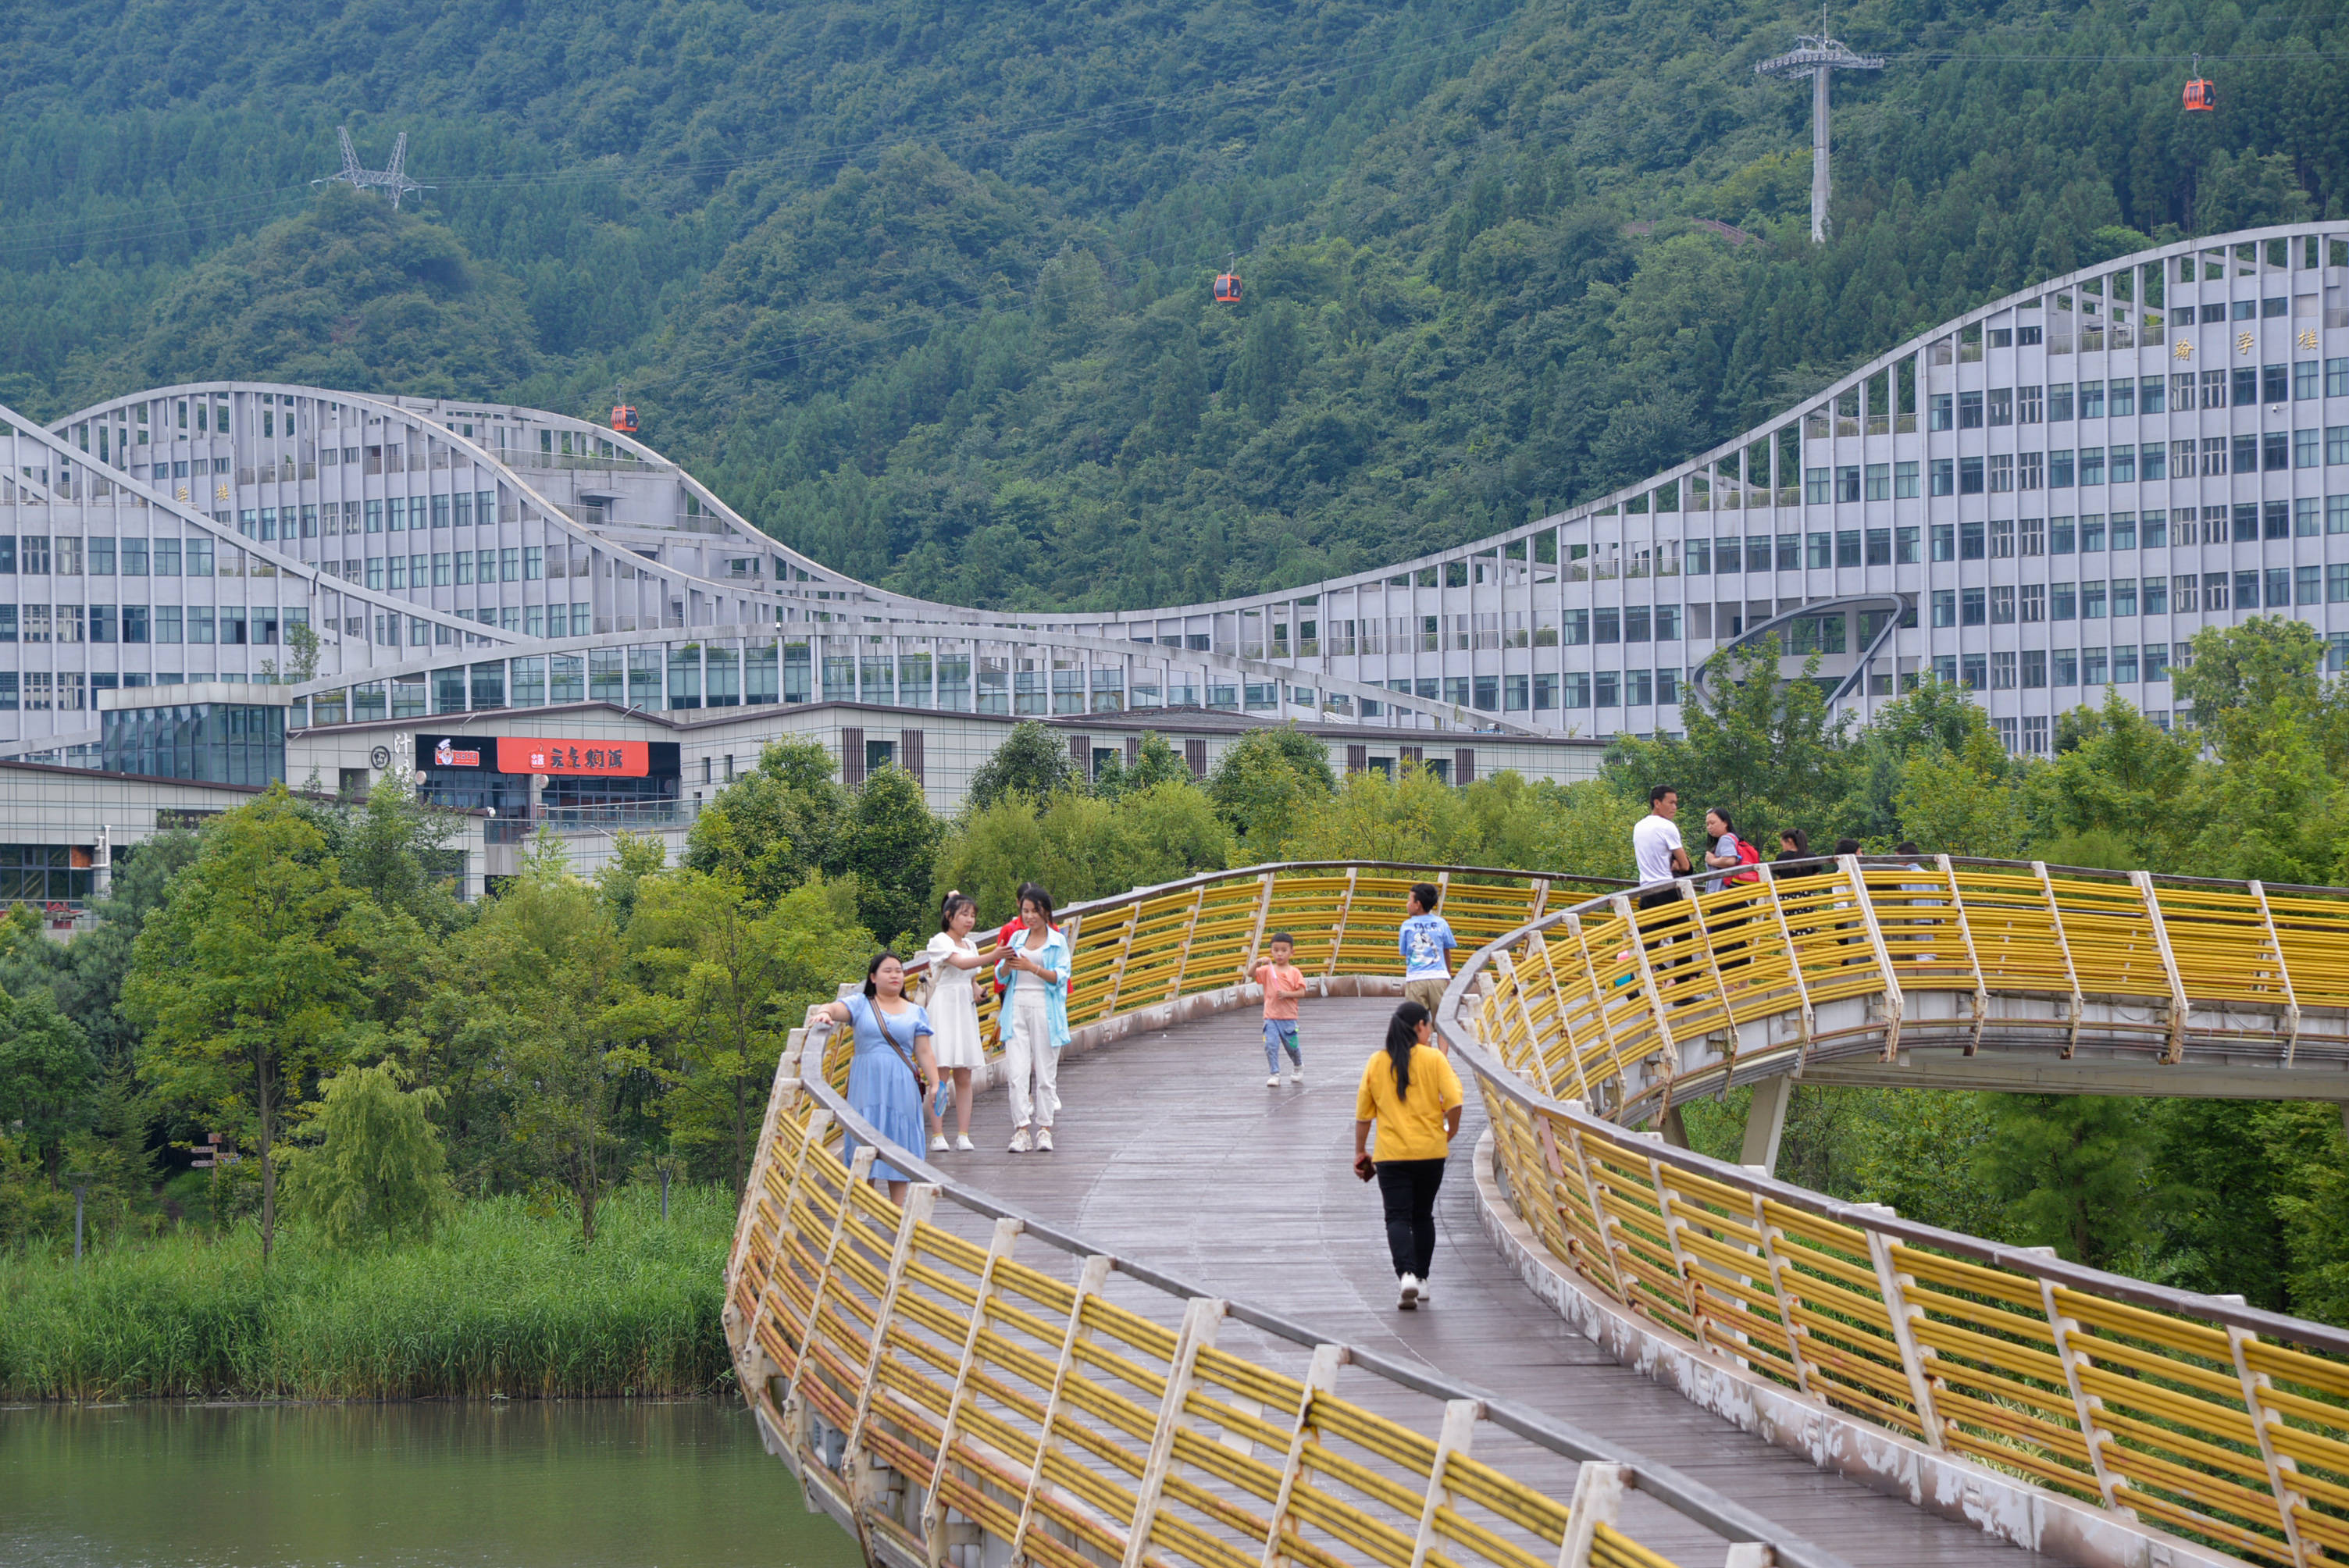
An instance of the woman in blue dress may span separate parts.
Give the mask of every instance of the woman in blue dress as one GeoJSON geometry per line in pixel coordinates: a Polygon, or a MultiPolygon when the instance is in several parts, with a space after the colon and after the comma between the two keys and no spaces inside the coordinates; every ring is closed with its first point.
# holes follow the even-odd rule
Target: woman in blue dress
{"type": "MultiPolygon", "coordinates": [[[[923,1108],[929,1087],[937,1081],[930,1041],[933,1031],[925,1009],[904,996],[905,968],[897,955],[884,950],[870,962],[862,992],[819,1009],[823,1017],[852,1026],[854,1048],[847,1088],[849,1106],[897,1148],[914,1152],[924,1148],[923,1108]]],[[[872,1179],[886,1183],[892,1202],[903,1203],[908,1184],[906,1174],[877,1158],[871,1168],[872,1179]]],[[[859,1141],[852,1136],[845,1146],[852,1156],[859,1141]]]]}

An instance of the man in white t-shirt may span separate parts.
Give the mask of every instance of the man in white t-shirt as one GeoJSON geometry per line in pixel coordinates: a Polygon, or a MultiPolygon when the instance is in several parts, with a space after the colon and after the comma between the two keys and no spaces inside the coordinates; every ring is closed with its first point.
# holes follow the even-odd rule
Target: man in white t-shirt
{"type": "MultiPolygon", "coordinates": [[[[1658,785],[1651,790],[1651,812],[1635,825],[1632,837],[1637,879],[1642,885],[1669,882],[1690,872],[1691,863],[1676,823],[1678,794],[1671,786],[1658,785]]],[[[1675,899],[1680,895],[1673,887],[1642,896],[1641,907],[1675,899]]]]}
{"type": "MultiPolygon", "coordinates": [[[[1638,896],[1638,906],[1644,911],[1679,902],[1682,893],[1671,879],[1686,875],[1692,867],[1676,823],[1678,799],[1676,789],[1660,784],[1651,790],[1651,813],[1635,823],[1632,837],[1637,880],[1644,886],[1663,883],[1638,896]]],[[[1640,923],[1642,931],[1652,955],[1654,948],[1671,942],[1674,921],[1651,918],[1640,923]]]]}

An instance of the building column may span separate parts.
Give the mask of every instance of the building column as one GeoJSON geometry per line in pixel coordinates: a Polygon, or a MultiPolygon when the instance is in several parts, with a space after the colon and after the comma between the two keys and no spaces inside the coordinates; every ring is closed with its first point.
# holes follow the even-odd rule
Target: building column
{"type": "Polygon", "coordinates": [[[1774,1173],[1794,1083],[1792,1077],[1781,1075],[1764,1078],[1754,1085],[1739,1162],[1774,1173]]]}

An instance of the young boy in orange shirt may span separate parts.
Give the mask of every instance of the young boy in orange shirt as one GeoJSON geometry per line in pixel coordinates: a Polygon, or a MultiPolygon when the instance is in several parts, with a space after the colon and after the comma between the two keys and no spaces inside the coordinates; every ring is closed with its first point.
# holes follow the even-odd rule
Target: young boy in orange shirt
{"type": "Polygon", "coordinates": [[[1263,988],[1263,1034],[1268,1068],[1267,1088],[1279,1085],[1281,1055],[1284,1048],[1291,1060],[1290,1084],[1302,1084],[1301,1048],[1298,1034],[1299,1001],[1308,990],[1305,975],[1293,965],[1293,937],[1287,932],[1277,932],[1268,939],[1268,960],[1257,965],[1253,976],[1263,988]]]}

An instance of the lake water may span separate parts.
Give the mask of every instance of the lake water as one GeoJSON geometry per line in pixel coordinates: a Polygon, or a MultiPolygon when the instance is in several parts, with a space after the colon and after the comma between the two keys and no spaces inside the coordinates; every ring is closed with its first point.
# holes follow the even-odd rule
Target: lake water
{"type": "Polygon", "coordinates": [[[740,1407],[714,1401],[516,1403],[492,1404],[190,1406],[0,1408],[0,1564],[26,1568],[858,1568],[862,1554],[830,1520],[805,1511],[795,1480],[761,1449],[753,1423],[740,1407]]]}

